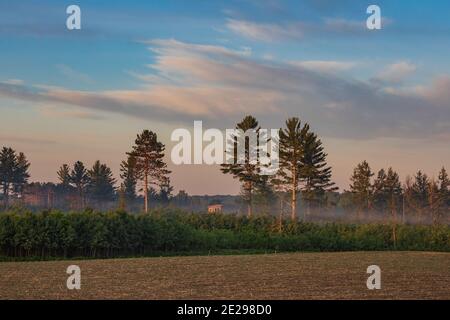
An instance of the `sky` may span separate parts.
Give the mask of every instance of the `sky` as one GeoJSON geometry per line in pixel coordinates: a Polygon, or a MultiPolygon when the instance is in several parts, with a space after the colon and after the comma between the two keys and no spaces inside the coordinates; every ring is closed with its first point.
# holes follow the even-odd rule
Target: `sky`
{"type": "Polygon", "coordinates": [[[31,164],[31,181],[57,181],[56,172],[60,165],[80,160],[90,167],[96,159],[109,164],[118,179],[120,163],[131,148],[137,133],[145,129],[153,130],[166,145],[167,161],[172,172],[171,179],[176,191],[183,189],[190,194],[238,194],[240,185],[229,176],[222,174],[216,165],[172,165],[169,154],[174,143],[170,141],[171,132],[177,128],[192,129],[194,120],[202,120],[204,128],[232,129],[247,113],[255,116],[263,128],[281,128],[288,117],[295,116],[308,123],[323,141],[333,173],[333,179],[342,190],[348,189],[349,177],[357,163],[367,160],[374,171],[392,166],[404,178],[420,169],[435,177],[442,166],[450,168],[450,2],[410,0],[382,1],[348,0],[312,0],[280,1],[276,0],[188,1],[19,1],[0,1],[0,146],[8,146],[25,153],[31,164]],[[370,30],[366,28],[367,7],[374,3],[381,8],[382,30],[370,30]],[[66,8],[73,3],[81,8],[81,30],[68,30],[66,8]]]}

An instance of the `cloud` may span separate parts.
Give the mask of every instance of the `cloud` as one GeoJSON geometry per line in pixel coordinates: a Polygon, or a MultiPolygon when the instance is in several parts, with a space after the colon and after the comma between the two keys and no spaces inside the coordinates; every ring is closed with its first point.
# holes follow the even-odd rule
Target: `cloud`
{"type": "Polygon", "coordinates": [[[75,118],[89,120],[103,120],[104,117],[84,110],[74,109],[69,109],[59,106],[52,106],[46,105],[41,108],[40,111],[44,116],[51,118],[75,118]]]}
{"type": "Polygon", "coordinates": [[[324,19],[326,28],[327,29],[331,31],[342,32],[352,33],[364,31],[366,30],[366,22],[361,20],[351,20],[340,18],[326,18],[325,21],[324,19]]]}
{"type": "Polygon", "coordinates": [[[450,105],[450,76],[445,75],[439,77],[434,80],[431,86],[418,86],[413,88],[412,93],[421,96],[425,99],[429,101],[433,101],[437,105],[444,107],[450,105]]]}
{"type": "Polygon", "coordinates": [[[228,29],[237,34],[241,36],[255,40],[257,40],[269,42],[273,42],[288,39],[293,39],[297,40],[302,38],[304,34],[301,24],[289,24],[281,26],[282,25],[263,23],[258,23],[247,21],[242,20],[228,19],[226,25],[228,29]]]}
{"type": "Polygon", "coordinates": [[[403,82],[404,80],[415,72],[417,68],[416,65],[406,61],[401,61],[396,63],[389,65],[380,72],[373,80],[377,82],[389,84],[398,84],[403,82]]]}
{"type": "Polygon", "coordinates": [[[295,66],[299,66],[310,70],[327,73],[335,73],[348,70],[354,68],[357,64],[356,62],[340,61],[336,61],[314,60],[308,61],[292,61],[291,64],[295,66]]]}
{"type": "Polygon", "coordinates": [[[24,81],[20,79],[6,79],[8,80],[0,81],[0,83],[1,83],[13,85],[19,85],[24,84],[24,81]]]}
{"type": "Polygon", "coordinates": [[[0,140],[4,141],[8,143],[23,143],[36,145],[37,144],[41,145],[44,144],[54,144],[57,142],[54,140],[40,139],[28,137],[13,136],[0,134],[0,140]]]}
{"type": "MultiPolygon", "coordinates": [[[[371,31],[367,29],[365,20],[352,20],[341,18],[325,18],[317,22],[296,22],[290,21],[280,24],[256,22],[245,20],[227,18],[226,28],[232,32],[242,37],[253,40],[267,42],[296,41],[302,40],[308,37],[327,36],[365,36],[371,31]]],[[[383,18],[383,28],[394,22],[388,18],[383,18]]]]}
{"type": "Polygon", "coordinates": [[[194,120],[207,120],[209,125],[221,128],[231,127],[244,115],[250,113],[260,119],[265,126],[275,128],[280,126],[288,116],[298,116],[309,123],[323,135],[337,137],[363,139],[382,137],[404,137],[409,138],[442,137],[449,133],[450,113],[450,101],[446,95],[450,80],[442,79],[406,95],[398,91],[389,91],[371,83],[316,70],[319,62],[312,63],[316,69],[299,65],[271,60],[260,60],[252,56],[248,50],[234,50],[220,46],[192,44],[173,40],[153,40],[144,42],[155,55],[154,63],[134,75],[140,77],[142,85],[132,90],[81,91],[50,87],[0,84],[0,95],[30,101],[35,104],[56,103],[85,108],[92,111],[111,112],[141,119],[182,122],[189,124],[194,120]]]}
{"type": "Polygon", "coordinates": [[[67,65],[63,64],[57,64],[56,67],[59,72],[63,75],[72,80],[74,80],[78,82],[83,82],[88,84],[92,84],[94,82],[90,76],[81,72],[77,71],[71,67],[67,65]]]}

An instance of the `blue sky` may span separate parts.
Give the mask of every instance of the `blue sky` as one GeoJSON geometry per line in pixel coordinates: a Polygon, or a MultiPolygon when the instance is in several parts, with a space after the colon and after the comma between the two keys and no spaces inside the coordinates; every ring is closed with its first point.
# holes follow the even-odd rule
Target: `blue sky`
{"type": "MultiPolygon", "coordinates": [[[[98,158],[110,164],[116,172],[136,133],[146,128],[157,131],[170,150],[170,131],[179,126],[191,128],[193,120],[202,120],[211,127],[230,128],[248,112],[254,113],[264,127],[280,127],[287,116],[298,116],[311,124],[323,138],[334,170],[334,178],[342,189],[347,188],[349,175],[355,164],[365,159],[372,163],[375,170],[392,165],[403,177],[421,168],[433,175],[444,165],[449,166],[450,110],[450,40],[450,1],[365,1],[355,0],[256,1],[24,1],[0,2],[0,145],[10,145],[26,153],[32,162],[32,179],[56,181],[55,167],[80,159],[89,164],[98,158]],[[383,21],[383,30],[370,31],[365,28],[366,8],[371,4],[380,5],[383,21]],[[70,31],[65,28],[66,6],[79,4],[82,14],[82,29],[70,31]],[[25,129],[17,130],[18,123],[27,125],[25,129]]],[[[174,168],[173,182],[178,189],[186,189],[192,193],[238,193],[237,184],[214,168],[198,167],[174,168]],[[212,176],[216,178],[192,181],[192,177],[212,176]]]]}

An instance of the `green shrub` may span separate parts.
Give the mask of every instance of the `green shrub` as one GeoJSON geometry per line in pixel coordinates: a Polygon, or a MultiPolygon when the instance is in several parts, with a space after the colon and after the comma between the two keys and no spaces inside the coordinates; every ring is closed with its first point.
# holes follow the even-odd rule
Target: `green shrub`
{"type": "Polygon", "coordinates": [[[174,210],[159,209],[149,214],[134,215],[121,211],[103,213],[90,210],[78,212],[45,211],[38,213],[15,209],[14,211],[0,213],[0,256],[16,258],[35,258],[39,259],[77,257],[105,258],[127,256],[141,256],[165,253],[213,252],[238,251],[246,252],[257,251],[342,251],[365,250],[411,250],[450,251],[450,227],[446,225],[434,226],[397,225],[396,237],[398,241],[394,244],[392,225],[386,224],[344,224],[334,223],[320,224],[283,221],[281,234],[278,222],[275,217],[260,217],[252,219],[240,216],[221,214],[197,214],[174,210]]]}

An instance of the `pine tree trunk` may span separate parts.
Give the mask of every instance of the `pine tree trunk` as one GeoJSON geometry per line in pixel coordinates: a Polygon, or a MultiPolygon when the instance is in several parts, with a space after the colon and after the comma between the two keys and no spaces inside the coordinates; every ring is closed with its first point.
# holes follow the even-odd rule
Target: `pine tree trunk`
{"type": "Polygon", "coordinates": [[[282,233],[282,225],[283,209],[283,200],[284,199],[280,198],[280,205],[279,222],[279,233],[282,233]]]}
{"type": "Polygon", "coordinates": [[[144,178],[144,209],[145,213],[148,213],[148,175],[146,171],[144,178]]]}
{"type": "Polygon", "coordinates": [[[293,182],[292,187],[291,206],[291,220],[294,221],[296,220],[296,216],[297,210],[296,206],[297,204],[297,177],[295,167],[294,165],[292,169],[292,174],[293,182]]]}
{"type": "Polygon", "coordinates": [[[251,182],[249,182],[248,195],[248,218],[251,218],[253,213],[252,202],[252,186],[251,182]]]}
{"type": "Polygon", "coordinates": [[[81,187],[79,187],[79,195],[80,201],[79,199],[80,210],[84,209],[83,208],[83,195],[81,187]]]}

